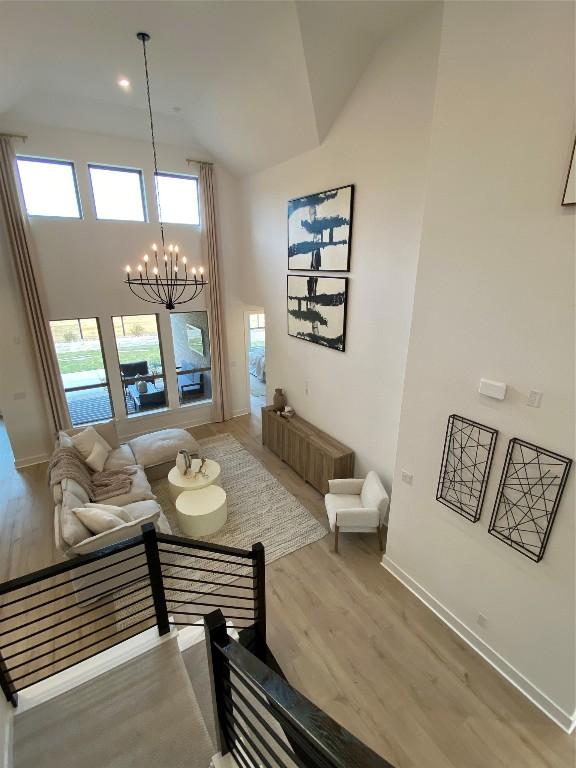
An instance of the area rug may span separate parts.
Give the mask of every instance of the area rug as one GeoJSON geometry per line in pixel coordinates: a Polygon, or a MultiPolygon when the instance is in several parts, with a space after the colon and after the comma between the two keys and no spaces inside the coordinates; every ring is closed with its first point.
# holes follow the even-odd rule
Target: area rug
{"type": "MultiPolygon", "coordinates": [[[[218,462],[221,467],[221,485],[227,494],[228,520],[224,527],[215,534],[201,539],[207,542],[245,549],[249,549],[258,541],[264,545],[266,562],[270,563],[325,536],[328,530],[291,494],[230,434],[223,434],[199,441],[202,455],[218,462]]],[[[165,478],[152,483],[152,488],[169,521],[174,535],[185,536],[179,528],[176,510],[170,495],[168,480],[165,478]]]]}

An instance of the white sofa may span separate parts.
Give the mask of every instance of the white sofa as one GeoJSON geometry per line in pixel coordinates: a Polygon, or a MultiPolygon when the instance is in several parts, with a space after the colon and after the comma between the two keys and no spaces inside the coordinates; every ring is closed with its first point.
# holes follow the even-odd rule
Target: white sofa
{"type": "Polygon", "coordinates": [[[370,470],[365,479],[350,478],[329,480],[329,492],[325,497],[325,504],[331,531],[335,533],[334,550],[338,553],[339,533],[377,532],[379,541],[380,549],[383,550],[382,534],[382,526],[388,523],[389,497],[376,472],[370,470]]]}
{"type": "MultiPolygon", "coordinates": [[[[127,508],[134,521],[94,536],[76,516],[72,509],[84,506],[89,500],[87,492],[70,477],[53,486],[53,496],[55,505],[54,528],[57,548],[67,557],[84,554],[139,534],[144,523],[152,522],[160,532],[171,533],[169,523],[150,486],[150,481],[166,476],[175,463],[176,455],[182,448],[198,456],[199,446],[190,433],[181,429],[167,429],[134,438],[125,443],[120,444],[114,422],[91,424],[112,448],[103,469],[116,469],[133,466],[136,470],[129,493],[107,499],[103,503],[127,508]]],[[[79,427],[65,433],[70,437],[82,431],[85,427],[79,427]]],[[[55,447],[61,447],[66,441],[66,436],[61,434],[55,447]]]]}

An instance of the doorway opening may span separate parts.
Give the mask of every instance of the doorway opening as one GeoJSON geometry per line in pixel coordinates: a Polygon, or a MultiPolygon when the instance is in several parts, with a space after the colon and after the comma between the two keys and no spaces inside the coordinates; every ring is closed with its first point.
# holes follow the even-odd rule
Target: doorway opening
{"type": "Polygon", "coordinates": [[[261,409],[266,403],[266,365],[265,324],[265,315],[263,311],[252,311],[248,313],[247,334],[248,358],[248,374],[251,412],[260,416],[261,409]]]}

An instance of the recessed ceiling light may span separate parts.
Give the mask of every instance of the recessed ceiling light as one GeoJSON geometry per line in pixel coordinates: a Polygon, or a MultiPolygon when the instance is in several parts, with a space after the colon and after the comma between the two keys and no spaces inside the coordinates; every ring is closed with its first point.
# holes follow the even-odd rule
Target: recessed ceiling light
{"type": "Polygon", "coordinates": [[[120,78],[118,81],[118,86],[124,89],[126,89],[130,88],[131,83],[130,82],[127,78],[120,78]]]}

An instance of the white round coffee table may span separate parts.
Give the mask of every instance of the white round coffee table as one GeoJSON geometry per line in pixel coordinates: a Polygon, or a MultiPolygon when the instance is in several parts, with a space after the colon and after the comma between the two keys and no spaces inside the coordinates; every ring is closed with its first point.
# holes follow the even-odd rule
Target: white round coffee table
{"type": "Polygon", "coordinates": [[[221,466],[215,461],[207,459],[204,467],[206,476],[199,475],[195,478],[194,476],[183,476],[176,467],[172,468],[168,475],[169,487],[172,498],[175,502],[179,495],[184,491],[200,490],[210,485],[220,485],[221,466]]]}
{"type": "Polygon", "coordinates": [[[183,532],[192,537],[206,536],[216,532],[224,525],[227,519],[227,500],[225,491],[220,487],[214,484],[198,490],[181,492],[176,501],[176,507],[179,525],[183,532]]]}

